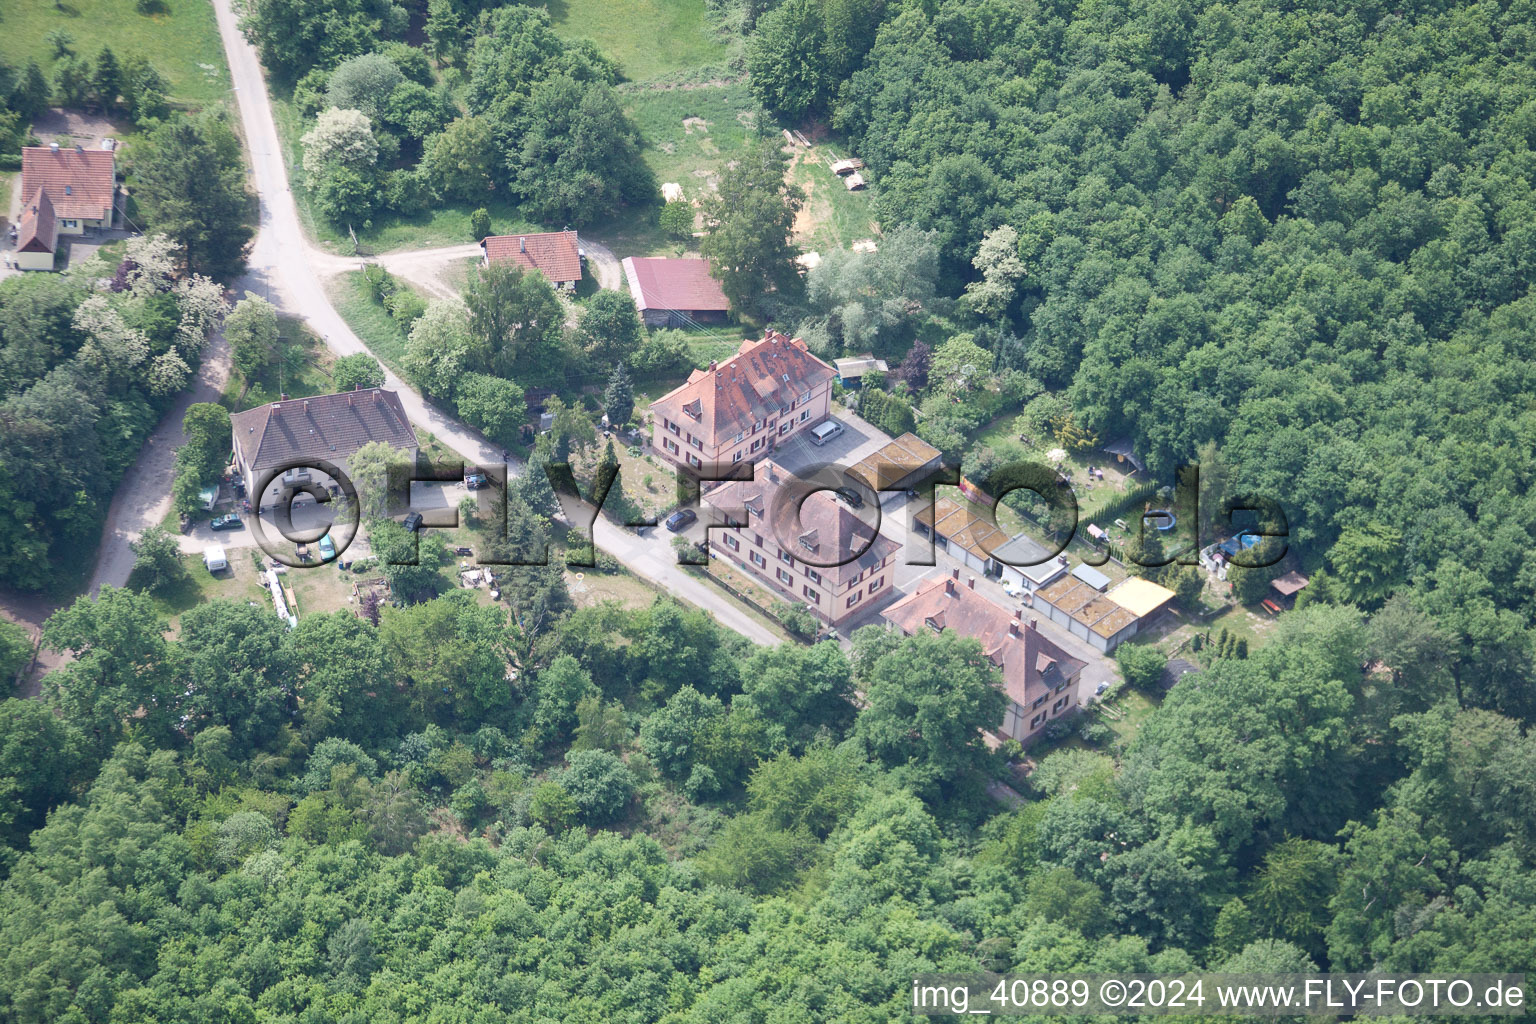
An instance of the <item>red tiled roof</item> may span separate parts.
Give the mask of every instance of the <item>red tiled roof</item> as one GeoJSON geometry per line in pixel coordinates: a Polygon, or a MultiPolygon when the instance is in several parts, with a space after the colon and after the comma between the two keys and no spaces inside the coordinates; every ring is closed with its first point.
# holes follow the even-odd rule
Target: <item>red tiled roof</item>
{"type": "Polygon", "coordinates": [[[680,423],[694,423],[713,441],[750,429],[753,423],[789,410],[790,403],[835,377],[834,369],[810,353],[805,342],[770,330],[761,341],[744,340],[734,358],[711,365],[709,370],[694,370],[686,383],[653,402],[650,409],[680,423]]]}
{"type": "Polygon", "coordinates": [[[537,269],[552,283],[576,282],[583,278],[577,231],[566,231],[517,235],[489,236],[480,243],[490,262],[514,262],[526,269],[537,269]]]}
{"type": "Polygon", "coordinates": [[[825,581],[836,587],[885,562],[901,545],[879,533],[828,491],[817,491],[797,501],[798,492],[787,487],[790,476],[770,460],[756,467],[753,481],[724,483],[704,497],[709,505],[738,517],[743,509],[747,512],[744,528],[762,532],[766,545],[775,542],[798,559],[816,569],[825,581]]]}
{"type": "Polygon", "coordinates": [[[111,218],[115,192],[115,157],[112,151],[60,147],[56,152],[46,147],[23,147],[23,171],[22,196],[33,196],[40,188],[49,194],[56,216],[68,219],[93,219],[107,221],[111,218]]]}
{"type": "Polygon", "coordinates": [[[246,466],[258,472],[297,459],[321,459],[332,463],[347,458],[369,442],[381,441],[399,449],[419,447],[417,438],[396,392],[375,388],[271,403],[233,415],[231,419],[235,442],[239,447],[246,466]]]}
{"type": "Polygon", "coordinates": [[[17,252],[55,252],[57,235],[55,212],[46,190],[39,190],[25,206],[19,223],[17,247],[17,252]]]}
{"type": "Polygon", "coordinates": [[[628,285],[640,310],[728,311],[729,303],[717,281],[710,276],[709,260],[693,258],[641,258],[629,257],[622,261],[628,285]]]}
{"type": "Polygon", "coordinates": [[[950,575],[929,581],[885,610],[882,617],[909,636],[923,629],[947,629],[979,641],[987,657],[999,668],[1007,695],[1020,706],[1028,709],[1033,701],[1079,673],[1086,665],[1039,632],[1032,619],[1024,624],[1011,612],[950,575]]]}

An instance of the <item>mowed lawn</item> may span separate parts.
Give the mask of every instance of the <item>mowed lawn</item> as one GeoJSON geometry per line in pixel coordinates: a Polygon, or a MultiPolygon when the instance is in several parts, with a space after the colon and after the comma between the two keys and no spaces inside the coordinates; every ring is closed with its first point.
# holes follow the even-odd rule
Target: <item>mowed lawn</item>
{"type": "Polygon", "coordinates": [[[724,63],[730,50],[707,16],[705,0],[548,0],[546,5],[558,33],[568,38],[591,38],[602,52],[618,62],[624,76],[631,81],[642,82],[679,71],[724,63]]]}
{"type": "Polygon", "coordinates": [[[57,6],[50,0],[6,0],[0,7],[0,53],[8,63],[20,67],[35,58],[51,80],[54,65],[53,50],[46,38],[51,31],[60,30],[72,37],[74,52],[90,60],[105,46],[110,46],[119,59],[135,55],[146,57],[168,81],[170,101],[196,107],[221,99],[231,87],[211,3],[206,0],[160,0],[157,12],[147,15],[137,13],[131,0],[59,0],[57,6]]]}

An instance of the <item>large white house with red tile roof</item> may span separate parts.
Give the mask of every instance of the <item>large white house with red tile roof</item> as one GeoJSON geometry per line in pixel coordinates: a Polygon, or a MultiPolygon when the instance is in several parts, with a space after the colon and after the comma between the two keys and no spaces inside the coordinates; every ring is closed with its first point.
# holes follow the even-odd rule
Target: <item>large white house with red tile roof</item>
{"type": "Polygon", "coordinates": [[[899,543],[879,533],[829,490],[807,492],[806,485],[794,486],[787,473],[770,460],[756,466],[753,481],[725,483],[706,494],[703,500],[743,526],[737,529],[710,529],[709,539],[713,556],[725,559],[756,578],[787,601],[808,607],[821,622],[836,626],[875,607],[895,594],[894,573],[899,543]]]}
{"type": "Polygon", "coordinates": [[[687,382],[650,404],[654,446],[675,463],[697,469],[705,465],[760,460],[793,436],[819,424],[827,418],[835,370],[810,352],[804,340],[769,331],[760,341],[744,340],[735,356],[723,361],[711,362],[707,370],[694,370],[687,382]]]}

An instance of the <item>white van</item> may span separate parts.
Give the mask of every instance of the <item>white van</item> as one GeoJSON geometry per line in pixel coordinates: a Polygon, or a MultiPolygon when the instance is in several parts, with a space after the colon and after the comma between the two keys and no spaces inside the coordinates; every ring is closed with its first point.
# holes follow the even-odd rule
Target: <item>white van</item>
{"type": "Polygon", "coordinates": [[[206,567],[211,574],[228,569],[229,565],[225,549],[221,546],[212,546],[205,548],[203,558],[206,567]]]}
{"type": "Polygon", "coordinates": [[[810,430],[810,441],[819,446],[825,444],[842,433],[844,429],[842,424],[834,420],[828,419],[810,430]]]}

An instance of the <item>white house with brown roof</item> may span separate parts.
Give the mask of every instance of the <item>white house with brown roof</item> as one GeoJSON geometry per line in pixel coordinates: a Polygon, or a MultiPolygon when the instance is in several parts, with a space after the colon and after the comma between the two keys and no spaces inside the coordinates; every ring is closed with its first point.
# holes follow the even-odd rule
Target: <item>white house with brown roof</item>
{"type": "Polygon", "coordinates": [[[117,191],[114,153],[107,150],[87,150],[82,147],[61,147],[56,143],[45,146],[22,148],[22,208],[16,244],[16,264],[23,270],[52,270],[59,235],[81,235],[88,229],[110,228],[114,221],[117,191]]]}
{"type": "Polygon", "coordinates": [[[924,629],[940,632],[947,629],[980,642],[986,657],[999,669],[1008,704],[999,736],[1024,741],[1033,736],[1051,720],[1068,712],[1078,704],[1080,676],[1086,665],[1039,632],[1035,618],[1024,622],[1014,613],[974,590],[974,576],[962,584],[958,568],[948,575],[931,580],[886,609],[881,617],[909,637],[924,629]]]}
{"type": "Polygon", "coordinates": [[[378,388],[273,402],[231,416],[236,466],[254,503],[256,483],[267,471],[299,464],[312,467],[322,460],[346,471],[348,459],[366,444],[377,441],[386,443],[414,459],[420,445],[397,393],[378,388]]]}
{"type": "Polygon", "coordinates": [[[574,289],[583,276],[582,254],[577,232],[572,229],[558,232],[538,233],[519,235],[488,236],[479,243],[483,251],[482,262],[487,265],[494,263],[513,263],[525,269],[538,271],[555,287],[564,290],[574,289]]]}
{"type": "Polygon", "coordinates": [[[753,481],[726,483],[709,492],[703,500],[743,525],[733,529],[712,529],[709,534],[712,555],[731,562],[789,602],[806,606],[824,623],[835,626],[870,609],[895,594],[894,579],[899,543],[878,533],[829,490],[806,493],[804,488],[790,488],[788,474],[770,460],[756,466],[753,481]]]}
{"type": "Polygon", "coordinates": [[[722,362],[711,362],[707,370],[693,370],[686,383],[651,403],[653,445],[674,462],[697,469],[704,465],[760,460],[793,436],[820,424],[828,416],[833,368],[812,354],[805,342],[770,330],[760,341],[743,340],[736,355],[722,362]]]}

